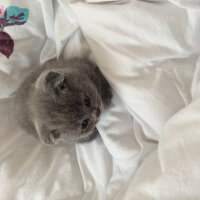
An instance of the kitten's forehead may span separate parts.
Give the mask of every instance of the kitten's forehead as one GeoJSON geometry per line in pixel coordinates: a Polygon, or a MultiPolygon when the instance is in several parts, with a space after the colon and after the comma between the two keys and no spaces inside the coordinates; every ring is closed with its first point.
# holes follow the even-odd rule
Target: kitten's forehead
{"type": "Polygon", "coordinates": [[[84,92],[76,88],[71,90],[66,89],[66,90],[63,94],[58,96],[50,91],[41,96],[42,97],[40,100],[41,106],[40,104],[41,109],[45,112],[48,118],[52,119],[56,118],[62,121],[69,120],[67,119],[74,121],[81,119],[84,115],[84,111],[83,100],[84,92]]]}
{"type": "Polygon", "coordinates": [[[78,125],[84,116],[85,115],[84,110],[80,107],[82,106],[76,106],[75,104],[70,106],[71,105],[66,104],[66,106],[61,105],[57,103],[54,103],[47,107],[43,107],[43,109],[45,113],[45,121],[46,119],[50,126],[51,125],[63,127],[69,127],[69,125],[72,126],[72,124],[76,124],[78,125]]]}

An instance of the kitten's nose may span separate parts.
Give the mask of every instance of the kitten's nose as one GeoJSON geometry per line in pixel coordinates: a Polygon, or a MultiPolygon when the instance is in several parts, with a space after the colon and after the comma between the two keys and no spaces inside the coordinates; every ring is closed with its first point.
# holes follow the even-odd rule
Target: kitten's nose
{"type": "Polygon", "coordinates": [[[100,109],[98,108],[94,108],[92,112],[92,116],[95,117],[97,117],[97,119],[100,115],[100,109]]]}

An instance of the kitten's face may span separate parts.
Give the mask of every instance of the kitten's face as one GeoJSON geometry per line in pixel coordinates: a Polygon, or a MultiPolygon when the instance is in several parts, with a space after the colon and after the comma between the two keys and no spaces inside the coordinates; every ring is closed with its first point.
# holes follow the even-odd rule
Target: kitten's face
{"type": "Polygon", "coordinates": [[[67,74],[57,71],[51,71],[43,73],[36,84],[35,91],[32,100],[32,110],[34,114],[34,118],[37,132],[42,142],[50,145],[59,143],[61,140],[65,142],[77,141],[88,136],[92,134],[101,114],[103,104],[97,90],[96,86],[90,81],[88,77],[81,74],[75,74],[71,73],[67,74]]]}

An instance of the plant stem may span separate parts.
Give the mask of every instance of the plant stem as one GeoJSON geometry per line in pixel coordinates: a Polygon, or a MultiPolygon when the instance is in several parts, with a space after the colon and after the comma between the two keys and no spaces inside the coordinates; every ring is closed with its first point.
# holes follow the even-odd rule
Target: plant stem
{"type": "Polygon", "coordinates": [[[0,25],[0,32],[2,32],[4,28],[4,27],[1,23],[0,25]]]}

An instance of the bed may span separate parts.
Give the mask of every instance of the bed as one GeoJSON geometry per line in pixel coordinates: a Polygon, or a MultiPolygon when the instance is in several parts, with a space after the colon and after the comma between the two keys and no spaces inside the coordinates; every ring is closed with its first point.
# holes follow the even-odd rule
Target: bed
{"type": "Polygon", "coordinates": [[[0,200],[176,200],[200,200],[200,192],[200,77],[200,2],[193,0],[153,0],[149,1],[135,0],[47,0],[0,0],[0,24],[4,24],[0,30],[0,63],[0,200]],[[19,85],[29,68],[37,67],[52,58],[59,57],[69,58],[75,56],[87,56],[96,62],[113,89],[113,97],[111,105],[102,115],[98,128],[100,136],[89,143],[70,145],[59,147],[48,147],[41,145],[39,141],[26,133],[17,126],[15,117],[13,113],[13,99],[9,96],[19,85]]]}

